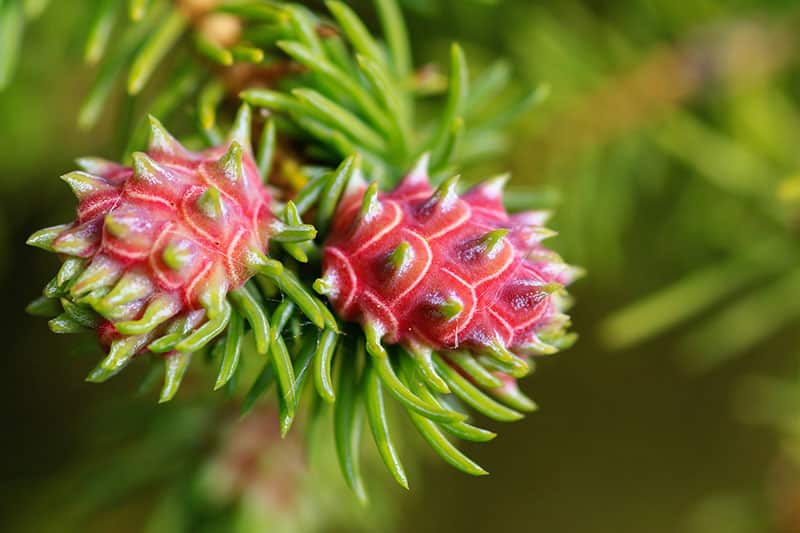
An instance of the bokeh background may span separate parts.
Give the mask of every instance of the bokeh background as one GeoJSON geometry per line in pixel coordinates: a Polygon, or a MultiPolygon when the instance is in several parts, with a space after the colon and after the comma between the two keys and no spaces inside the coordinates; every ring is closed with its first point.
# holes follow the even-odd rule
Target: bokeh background
{"type": "MultiPolygon", "coordinates": [[[[76,113],[95,72],[81,65],[84,11],[92,2],[57,2],[27,31],[16,81],[0,95],[0,286],[3,297],[0,405],[0,529],[7,531],[175,531],[190,513],[201,531],[230,531],[237,500],[223,494],[207,507],[186,496],[225,478],[226,453],[273,453],[270,482],[249,491],[274,504],[275,531],[499,531],[602,533],[800,533],[800,242],[800,4],[796,1],[710,0],[412,1],[404,2],[418,62],[442,60],[452,39],[462,42],[475,72],[504,57],[518,86],[549,83],[550,99],[516,119],[504,156],[472,172],[511,169],[521,199],[556,209],[554,248],[589,274],[573,286],[575,329],[582,337],[573,349],[543,362],[524,387],[542,408],[523,422],[504,426],[493,443],[464,449],[493,474],[488,478],[470,479],[429,456],[416,465],[410,494],[390,485],[376,467],[374,505],[361,511],[351,503],[344,483],[319,451],[321,467],[305,471],[301,436],[280,443],[267,423],[241,430],[238,452],[224,451],[236,417],[222,409],[208,415],[208,398],[181,394],[168,408],[136,395],[136,371],[100,387],[82,381],[95,359],[80,356],[80,342],[50,334],[44,322],[22,313],[55,269],[55,258],[23,245],[32,230],[70,219],[74,201],[57,176],[73,168],[72,158],[88,154],[116,157],[120,145],[116,125],[125,111],[111,111],[91,133],[76,129],[76,113]]],[[[369,21],[371,8],[355,3],[369,21]]],[[[273,415],[265,408],[257,415],[268,421],[273,415]]]]}

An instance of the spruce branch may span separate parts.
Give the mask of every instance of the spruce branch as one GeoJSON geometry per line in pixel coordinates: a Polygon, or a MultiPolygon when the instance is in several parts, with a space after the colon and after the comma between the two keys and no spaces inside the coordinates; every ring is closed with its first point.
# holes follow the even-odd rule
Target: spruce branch
{"type": "MultiPolygon", "coordinates": [[[[37,314],[56,313],[49,326],[58,334],[96,329],[109,351],[86,379],[96,383],[112,378],[141,355],[158,360],[164,377],[159,402],[172,401],[189,371],[209,360],[214,368],[213,390],[234,396],[244,375],[252,378],[243,390],[242,414],[252,411],[270,392],[278,407],[281,436],[295,424],[305,388],[333,407],[334,441],[344,477],[360,501],[368,499],[358,457],[364,413],[379,455],[397,484],[409,487],[388,406],[390,397],[405,411],[422,436],[450,465],[479,476],[487,472],[458,450],[448,436],[482,443],[496,434],[468,423],[470,409],[496,421],[517,421],[536,406],[518,390],[515,380],[529,373],[535,356],[552,353],[572,342],[561,293],[577,272],[539,244],[553,233],[541,227],[543,216],[538,211],[508,216],[501,201],[506,177],[491,178],[460,197],[454,171],[466,159],[492,152],[462,149],[501,137],[507,122],[544,97],[542,87],[528,92],[501,113],[494,104],[509,82],[508,68],[501,62],[471,81],[463,48],[453,43],[439,112],[431,118],[417,111],[426,81],[413,71],[408,33],[394,1],[376,1],[383,40],[375,37],[352,9],[342,2],[328,1],[328,16],[293,3],[230,0],[206,8],[204,2],[156,0],[100,3],[87,35],[85,60],[99,65],[97,78],[78,117],[81,127],[92,128],[105,112],[114,87],[123,85],[129,100],[163,119],[192,103],[197,132],[185,148],[152,115],[134,123],[124,150],[131,167],[95,159],[82,159],[84,171],[64,176],[80,201],[77,222],[36,232],[28,243],[67,256],[59,273],[29,310],[37,314]],[[382,287],[410,284],[400,295],[410,294],[427,278],[436,282],[422,292],[428,299],[402,310],[415,325],[400,335],[377,317],[389,307],[367,290],[358,304],[378,306],[351,317],[338,301],[348,282],[363,284],[373,275],[386,276],[382,287]],[[391,247],[372,264],[357,265],[351,281],[331,266],[329,255],[337,240],[353,239],[359,251],[373,244],[391,247]],[[404,211],[420,219],[396,230],[405,240],[390,242],[404,211]],[[516,305],[516,312],[502,318],[493,308],[506,300],[516,305]],[[439,266],[426,278],[433,240],[452,243],[434,245],[439,266]],[[439,264],[448,257],[467,271],[456,274],[439,264]],[[494,277],[503,280],[490,292],[475,289],[494,277]],[[232,118],[228,106],[240,98],[246,102],[232,118]],[[246,375],[245,362],[256,360],[258,371],[246,375]],[[443,338],[455,327],[455,342],[443,338]],[[250,105],[262,110],[253,121],[250,105]]],[[[143,390],[155,379],[149,372],[143,390]]]]}

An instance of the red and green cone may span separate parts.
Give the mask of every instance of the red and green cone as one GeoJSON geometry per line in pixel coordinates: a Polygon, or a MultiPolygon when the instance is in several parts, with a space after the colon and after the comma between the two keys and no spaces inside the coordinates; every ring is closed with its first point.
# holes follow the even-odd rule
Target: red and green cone
{"type": "MultiPolygon", "coordinates": [[[[430,186],[425,155],[418,164],[392,192],[379,192],[376,183],[368,185],[353,171],[336,212],[323,251],[322,274],[313,287],[328,298],[339,318],[359,324],[364,332],[355,349],[365,360],[360,380],[369,420],[382,458],[401,484],[406,485],[405,475],[382,417],[384,389],[406,406],[413,421],[428,442],[449,462],[465,472],[478,475],[486,472],[454,448],[444,434],[475,441],[491,440],[495,433],[465,423],[466,412],[452,404],[457,401],[496,421],[515,421],[536,405],[518,389],[516,380],[530,374],[535,356],[552,354],[574,343],[575,335],[566,331],[570,319],[562,312],[567,302],[565,288],[579,272],[542,245],[542,240],[555,234],[542,226],[548,213],[530,211],[509,216],[501,201],[506,175],[481,183],[459,197],[456,177],[447,179],[435,190],[430,186]]],[[[317,388],[324,398],[333,398],[329,377],[317,381],[317,388]]],[[[340,371],[355,373],[340,386],[345,388],[358,372],[351,364],[340,371]]],[[[351,486],[359,493],[358,476],[350,475],[351,486]]],[[[345,436],[339,447],[348,448],[345,436]]]]}
{"type": "MultiPolygon", "coordinates": [[[[325,324],[319,304],[278,261],[267,256],[269,241],[300,242],[313,239],[317,230],[306,224],[286,224],[273,214],[271,196],[262,182],[250,146],[250,108],[242,106],[226,143],[200,152],[188,151],[151,117],[151,140],[146,152],[134,153],[132,168],[97,159],[81,159],[83,169],[62,176],[79,200],[76,222],[44,229],[33,234],[27,243],[57,253],[63,260],[62,268],[33,307],[46,307],[49,301],[60,300],[64,312],[49,322],[52,330],[58,333],[97,329],[101,343],[108,347],[108,356],[88,375],[88,381],[101,382],[118,373],[138,354],[148,351],[167,357],[167,374],[161,401],[169,400],[174,394],[192,354],[203,348],[243,316],[253,329],[259,353],[268,352],[269,323],[255,290],[244,284],[257,273],[268,276],[303,308],[320,328],[325,324]]],[[[235,361],[223,368],[216,386],[224,384],[235,369],[235,361]]]]}

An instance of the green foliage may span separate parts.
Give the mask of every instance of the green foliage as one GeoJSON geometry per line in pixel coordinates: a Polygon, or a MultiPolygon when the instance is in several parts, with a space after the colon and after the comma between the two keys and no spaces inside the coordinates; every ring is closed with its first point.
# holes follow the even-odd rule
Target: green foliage
{"type": "MultiPolygon", "coordinates": [[[[724,399],[733,380],[757,367],[774,377],[748,381],[736,396],[738,409],[750,420],[771,425],[790,464],[796,462],[796,331],[792,296],[797,260],[797,131],[796,6],[794,2],[718,1],[535,2],[507,0],[488,10],[478,2],[405,0],[402,5],[413,10],[414,49],[418,57],[445,57],[443,40],[463,37],[472,73],[485,57],[509,56],[470,79],[466,126],[453,146],[453,160],[462,167],[506,147],[506,127],[473,136],[477,123],[511,119],[514,113],[492,112],[497,83],[510,85],[509,63],[524,80],[547,80],[553,88],[548,106],[515,127],[512,157],[504,163],[516,171],[508,207],[559,207],[555,227],[561,231],[558,247],[592,273],[580,287],[578,324],[588,337],[577,354],[554,363],[539,391],[548,405],[540,420],[504,443],[510,458],[493,457],[493,469],[510,473],[494,496],[446,477],[447,491],[432,477],[425,499],[431,507],[409,513],[410,527],[440,527],[444,511],[452,528],[468,529],[491,517],[497,527],[637,531],[775,531],[771,498],[797,493],[775,485],[774,472],[791,477],[793,471],[784,461],[770,468],[768,499],[760,483],[771,434],[738,429],[727,420],[724,399]],[[714,368],[740,354],[749,356],[713,374],[693,379],[673,372],[667,361],[673,355],[693,371],[714,368]],[[593,442],[593,452],[576,461],[556,461],[582,442],[593,442]],[[634,491],[618,468],[637,473],[634,491]],[[473,115],[471,100],[489,102],[486,110],[473,115]],[[709,487],[724,493],[696,502],[709,487]],[[626,501],[623,518],[615,509],[620,497],[626,501]],[[688,525],[680,516],[696,503],[688,525]],[[693,484],[669,482],[689,475],[693,484]],[[562,491],[543,481],[558,478],[562,491]],[[625,349],[613,358],[604,348],[625,349]]],[[[67,27],[95,33],[93,19],[75,11],[70,2],[52,3],[55,17],[24,25],[30,59],[18,61],[18,84],[3,94],[6,184],[20,184],[1,214],[2,236],[29,231],[30,212],[46,219],[61,187],[42,186],[41,179],[64,170],[67,155],[84,152],[87,139],[116,156],[128,145],[142,147],[147,131],[141,118],[148,111],[164,117],[195,146],[220,141],[241,86],[222,83],[223,67],[212,57],[235,58],[233,47],[207,50],[193,25],[164,58],[143,91],[133,98],[124,95],[129,68],[151,25],[116,67],[109,58],[137,25],[126,18],[131,2],[121,1],[97,76],[107,76],[93,91],[109,91],[92,108],[99,126],[90,136],[74,135],[60,115],[77,113],[69,98],[85,75],[63,60],[72,52],[67,27]],[[43,91],[30,81],[46,72],[63,91],[43,91]],[[200,123],[200,135],[186,127],[192,119],[200,123]]],[[[26,323],[13,322],[7,362],[25,361],[18,384],[6,383],[10,406],[24,398],[26,420],[8,441],[24,446],[46,440],[62,412],[71,423],[85,410],[71,403],[85,394],[115,395],[106,388],[91,391],[48,381],[54,368],[74,369],[79,363],[48,356],[65,345],[27,333],[26,323]],[[37,412],[47,416],[47,432],[32,433],[37,412]],[[26,363],[37,352],[49,363],[45,369],[26,363]],[[71,400],[55,412],[52,398],[71,400]],[[37,410],[34,399],[49,399],[37,410]]],[[[273,112],[272,131],[297,140],[265,157],[260,169],[288,175],[298,162],[295,206],[312,223],[338,155],[329,143],[317,142],[285,112],[273,112]]],[[[272,361],[258,356],[250,327],[243,323],[245,334],[234,344],[232,334],[194,358],[176,402],[145,413],[148,418],[182,406],[216,382],[230,349],[240,343],[239,364],[211,402],[245,394],[253,383],[276,384],[272,361]]],[[[107,507],[148,504],[130,496],[127,465],[175,465],[153,459],[172,441],[162,431],[142,455],[122,457],[92,471],[106,484],[89,490],[85,475],[70,477],[59,497],[44,493],[39,517],[107,495],[117,495],[107,507]]],[[[351,333],[317,330],[298,314],[283,332],[300,389],[303,375],[328,380],[321,393],[334,398],[339,377],[334,355],[351,333]]],[[[423,140],[434,133],[438,115],[427,112],[446,99],[447,80],[432,67],[412,73],[415,114],[411,137],[423,140]]],[[[300,395],[291,437],[304,429],[318,451],[331,451],[327,403],[306,391],[300,395]]],[[[295,38],[294,30],[249,6],[251,20],[243,39],[271,43],[259,66],[267,69],[287,59],[271,42],[295,38]]],[[[418,377],[428,388],[406,387],[429,403],[450,397],[428,354],[409,354],[417,359],[418,377]]],[[[437,424],[447,437],[486,442],[495,434],[463,422],[437,424]]],[[[292,243],[280,243],[293,270],[306,273],[314,269],[316,246],[290,251],[292,243]]],[[[393,412],[399,406],[382,387],[393,443],[405,445],[406,428],[393,412]]],[[[268,323],[277,302],[273,282],[257,280],[249,287],[262,292],[268,323]]],[[[381,501],[369,471],[372,446],[363,446],[363,472],[373,508],[381,501]]],[[[315,90],[308,73],[290,72],[278,90],[302,88],[315,90]]],[[[12,457],[31,472],[50,465],[26,448],[12,457]]],[[[47,317],[63,311],[59,301],[42,297],[30,309],[47,317]]],[[[161,359],[153,359],[141,391],[159,384],[164,368],[161,359]]],[[[254,408],[281,400],[277,386],[247,402],[254,408]]],[[[419,488],[412,454],[399,445],[406,476],[419,488]]],[[[207,502],[180,513],[164,511],[162,529],[178,531],[164,516],[197,516],[207,502]]],[[[85,329],[76,314],[59,317],[54,325],[76,330],[85,329]]],[[[8,264],[10,297],[20,290],[19,266],[8,264]]],[[[397,40],[397,26],[383,22],[377,33],[388,43],[397,40]]],[[[10,481],[10,508],[31,486],[10,481]]],[[[339,478],[321,480],[315,465],[319,487],[344,494],[339,478]]],[[[116,411],[114,418],[139,434],[128,412],[116,411]]],[[[327,37],[348,38],[321,15],[327,37]]],[[[181,499],[171,493],[158,500],[169,510],[181,499]]],[[[392,352],[394,367],[403,381],[402,356],[392,352]]],[[[21,270],[39,278],[38,261],[21,270]]],[[[195,433],[176,423],[172,429],[194,439],[195,433]]],[[[99,446],[94,457],[107,457],[110,446],[99,446]]],[[[384,55],[393,47],[374,38],[384,55]]],[[[130,383],[109,384],[125,393],[130,383]]],[[[85,429],[71,427],[62,440],[85,429]]],[[[8,257],[25,257],[7,246],[8,257]]],[[[70,528],[55,514],[60,531],[70,528]]],[[[15,49],[0,45],[0,57],[15,49]]],[[[239,68],[251,66],[238,54],[239,68]]],[[[58,447],[47,458],[61,457],[58,447]]]]}
{"type": "MultiPolygon", "coordinates": [[[[334,436],[343,475],[360,500],[367,501],[358,455],[364,405],[378,454],[400,486],[409,488],[386,402],[387,393],[402,405],[423,437],[449,463],[469,474],[482,475],[487,473],[459,451],[445,435],[486,442],[495,434],[468,424],[461,402],[495,421],[515,421],[524,416],[510,406],[533,406],[522,393],[504,394],[490,371],[507,370],[519,377],[528,371],[528,363],[503,350],[483,361],[461,358],[460,366],[477,379],[476,387],[436,354],[382,347],[377,332],[339,323],[326,304],[311,293],[307,270],[296,268],[296,260],[319,273],[317,230],[301,218],[314,210],[316,226],[325,234],[344,192],[367,175],[373,180],[362,209],[369,209],[381,183],[391,187],[416,159],[443,177],[457,164],[461,140],[498,136],[508,120],[541,99],[542,89],[524,95],[502,120],[472,121],[508,83],[508,69],[499,63],[470,85],[464,52],[456,43],[450,49],[448,81],[438,116],[423,122],[414,111],[424,83],[411,69],[410,43],[396,4],[385,0],[375,2],[386,43],[376,40],[353,10],[341,2],[327,3],[334,20],[324,19],[298,4],[246,1],[224,1],[203,17],[227,16],[241,32],[242,39],[226,48],[180,2],[130,2],[129,20],[122,23],[120,2],[102,2],[95,11],[85,50],[86,61],[100,64],[97,79],[79,116],[80,125],[92,128],[106,108],[113,86],[125,77],[128,96],[136,99],[166,65],[166,57],[178,53],[178,66],[149,105],[167,116],[191,95],[197,95],[196,117],[202,139],[210,146],[222,142],[218,124],[227,113],[228,70],[215,70],[207,60],[226,68],[253,62],[254,84],[271,88],[246,88],[241,95],[246,102],[270,111],[257,147],[258,165],[264,181],[281,172],[282,145],[294,143],[303,164],[297,186],[288,193],[295,198],[276,205],[279,218],[272,226],[270,257],[257,252],[248,262],[256,277],[226,296],[211,288],[202,303],[208,318],[201,323],[190,314],[165,326],[154,340],[146,335],[175,315],[169,301],[149,306],[142,319],[116,324],[125,337],[112,341],[110,350],[86,380],[103,383],[132,363],[136,355],[149,350],[164,369],[159,403],[173,400],[193,360],[211,360],[218,369],[213,389],[235,393],[242,362],[257,354],[262,366],[244,397],[243,412],[248,413],[274,385],[282,436],[293,426],[305,384],[334,406],[334,436]],[[191,42],[206,62],[175,52],[191,42]],[[273,79],[259,79],[270,67],[288,72],[273,79]],[[306,320],[315,327],[312,333],[303,331],[306,320]],[[112,32],[122,33],[112,43],[112,32]]],[[[49,322],[53,332],[78,333],[97,326],[98,311],[106,317],[114,307],[140,297],[145,286],[128,273],[97,303],[75,285],[104,283],[107,273],[76,258],[66,260],[61,272],[29,310],[44,315],[60,300],[64,311],[49,322]]],[[[241,167],[242,144],[250,144],[250,111],[245,104],[235,118],[228,138],[236,140],[219,164],[241,167]]],[[[62,226],[34,233],[28,243],[51,251],[62,226]]],[[[174,143],[157,120],[149,119],[150,147],[174,143]]],[[[212,188],[199,200],[209,213],[221,214],[219,192],[212,188]]],[[[84,172],[66,179],[78,193],[92,177],[84,172]]],[[[141,145],[143,126],[136,126],[127,144],[128,152],[141,145]]],[[[133,165],[146,167],[153,162],[135,153],[133,165]]],[[[442,191],[455,192],[456,177],[443,183],[442,191]]],[[[76,246],[55,251],[79,256],[76,246]]],[[[503,234],[488,234],[486,246],[503,234]]],[[[96,160],[83,160],[90,172],[96,160]]],[[[149,387],[153,373],[144,378],[149,387]]]]}

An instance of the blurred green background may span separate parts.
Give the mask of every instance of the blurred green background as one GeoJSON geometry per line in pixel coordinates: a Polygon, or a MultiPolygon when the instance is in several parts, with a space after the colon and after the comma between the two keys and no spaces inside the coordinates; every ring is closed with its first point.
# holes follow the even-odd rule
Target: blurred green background
{"type": "MultiPolygon", "coordinates": [[[[530,188],[537,202],[558,210],[553,225],[561,234],[550,242],[570,262],[587,268],[588,276],[574,285],[574,328],[582,337],[574,349],[544,361],[524,387],[540,406],[540,412],[505,428],[491,445],[465,445],[465,450],[493,474],[488,478],[470,479],[431,457],[418,464],[409,494],[388,484],[371,509],[342,511],[336,501],[347,500],[345,482],[322,468],[301,474],[302,483],[325,488],[308,511],[324,530],[350,531],[357,524],[374,531],[501,531],[601,533],[800,533],[799,417],[800,245],[800,5],[795,1],[649,0],[438,2],[405,1],[418,62],[441,60],[451,40],[462,42],[475,72],[502,56],[520,84],[549,83],[551,98],[516,121],[505,157],[488,166],[513,171],[513,186],[530,188]]],[[[26,33],[24,55],[13,84],[0,95],[0,292],[4,294],[0,463],[0,524],[11,524],[9,531],[74,531],[140,531],[151,509],[178,493],[167,482],[190,470],[193,457],[211,454],[227,413],[204,414],[202,400],[178,400],[168,408],[134,396],[135,372],[100,387],[82,381],[95,360],[76,355],[75,340],[50,334],[44,322],[22,313],[55,269],[55,258],[23,245],[32,230],[70,219],[74,201],[57,176],[73,168],[72,158],[88,154],[116,158],[115,112],[104,118],[98,130],[83,134],[75,125],[77,110],[94,73],[80,62],[85,3],[56,2],[26,33]]],[[[277,472],[275,483],[289,483],[290,473],[277,472]]],[[[313,521],[295,524],[297,532],[311,530],[313,521]]]]}

